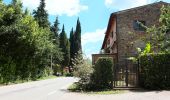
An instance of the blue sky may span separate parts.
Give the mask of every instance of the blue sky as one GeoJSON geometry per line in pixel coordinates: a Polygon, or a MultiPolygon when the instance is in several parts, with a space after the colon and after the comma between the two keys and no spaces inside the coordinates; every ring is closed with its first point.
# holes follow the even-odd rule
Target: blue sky
{"type": "MultiPolygon", "coordinates": [[[[82,30],[82,45],[84,54],[88,57],[91,58],[91,54],[98,53],[99,53],[100,49],[102,45],[102,42],[104,38],[104,33],[105,33],[109,18],[111,13],[117,11],[134,7],[140,6],[158,1],[161,1],[159,0],[46,0],[46,10],[48,11],[49,15],[49,19],[52,25],[57,15],[58,17],[59,15],[60,27],[61,28],[63,23],[64,25],[65,23],[65,28],[68,36],[69,38],[69,34],[72,27],[75,29],[76,25],[76,21],[79,16],[81,24],[82,30]]],[[[39,4],[40,0],[21,0],[23,3],[24,8],[28,8],[31,12],[34,8],[35,10],[39,4]]],[[[4,0],[5,4],[11,2],[11,0],[4,0]]],[[[170,3],[170,0],[162,0],[162,1],[170,3]]]]}

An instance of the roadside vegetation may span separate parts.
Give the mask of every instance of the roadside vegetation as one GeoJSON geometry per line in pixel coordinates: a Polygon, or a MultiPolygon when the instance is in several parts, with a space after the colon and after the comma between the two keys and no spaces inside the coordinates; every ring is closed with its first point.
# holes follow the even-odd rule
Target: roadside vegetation
{"type": "MultiPolygon", "coordinates": [[[[149,89],[170,89],[170,67],[169,69],[170,63],[170,30],[170,6],[163,6],[161,9],[161,13],[159,21],[159,25],[154,25],[150,27],[145,26],[143,25],[139,22],[146,30],[146,36],[142,37],[141,38],[146,45],[144,50],[140,49],[142,48],[137,48],[138,54],[138,55],[139,56],[135,57],[134,61],[138,61],[139,65],[139,84],[142,88],[149,89]]],[[[132,44],[134,43],[129,43],[132,44]]]]}
{"type": "Polygon", "coordinates": [[[3,0],[0,0],[0,83],[5,84],[13,83],[17,81],[24,81],[35,80],[53,75],[71,75],[72,71],[72,59],[74,60],[75,56],[78,51],[82,52],[81,47],[81,25],[78,17],[77,24],[74,32],[72,27],[70,35],[71,35],[70,40],[67,36],[64,25],[60,33],[59,23],[58,16],[52,26],[48,19],[48,13],[45,9],[46,3],[45,5],[45,0],[40,0],[40,5],[33,12],[33,14],[30,13],[28,9],[24,9],[20,0],[14,0],[9,4],[3,3],[3,0]]]}
{"type": "Polygon", "coordinates": [[[75,65],[74,66],[75,69],[74,70],[73,75],[79,78],[80,78],[79,82],[75,83],[71,86],[69,88],[70,91],[82,91],[86,92],[95,91],[108,91],[112,90],[113,83],[113,62],[111,58],[99,58],[94,66],[93,67],[91,63],[89,63],[88,59],[84,59],[80,60],[79,61],[80,57],[77,57],[77,61],[75,65]]]}
{"type": "Polygon", "coordinates": [[[144,41],[147,43],[144,51],[142,53],[141,51],[139,56],[140,66],[140,86],[141,86],[146,89],[170,89],[170,49],[170,10],[170,6],[165,7],[164,5],[161,9],[161,13],[159,21],[160,25],[161,26],[153,26],[149,28],[146,27],[147,30],[146,30],[150,37],[145,38],[144,41]]]}
{"type": "Polygon", "coordinates": [[[80,83],[75,83],[71,85],[68,87],[68,90],[72,92],[77,92],[81,93],[90,94],[95,95],[93,94],[106,95],[115,94],[119,94],[129,92],[125,90],[115,90],[111,89],[99,90],[101,91],[97,90],[94,90],[90,89],[92,90],[85,89],[87,90],[82,90],[82,89],[79,84],[80,83]]]}

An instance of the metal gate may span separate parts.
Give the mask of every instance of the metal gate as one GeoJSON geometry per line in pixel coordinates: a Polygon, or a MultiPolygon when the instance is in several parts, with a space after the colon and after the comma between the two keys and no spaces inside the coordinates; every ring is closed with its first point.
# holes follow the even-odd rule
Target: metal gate
{"type": "Polygon", "coordinates": [[[115,64],[114,69],[114,81],[113,85],[114,83],[114,88],[128,88],[137,87],[138,85],[138,64],[126,59],[127,60],[125,60],[121,62],[117,62],[119,63],[115,64]]]}

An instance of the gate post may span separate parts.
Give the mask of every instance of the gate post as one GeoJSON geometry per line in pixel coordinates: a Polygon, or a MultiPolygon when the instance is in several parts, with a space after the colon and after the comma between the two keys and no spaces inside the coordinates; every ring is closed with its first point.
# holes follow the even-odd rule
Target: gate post
{"type": "Polygon", "coordinates": [[[113,67],[114,71],[113,69],[114,74],[113,72],[114,76],[113,77],[114,84],[113,82],[114,86],[115,89],[116,85],[116,77],[117,79],[116,73],[117,63],[116,61],[113,67]]]}
{"type": "Polygon", "coordinates": [[[139,85],[140,78],[140,74],[139,70],[140,66],[140,59],[138,57],[137,62],[137,88],[140,84],[139,85]]]}
{"type": "Polygon", "coordinates": [[[125,77],[126,87],[128,87],[128,67],[127,63],[128,65],[127,61],[127,57],[125,60],[125,75],[126,79],[125,77]]]}

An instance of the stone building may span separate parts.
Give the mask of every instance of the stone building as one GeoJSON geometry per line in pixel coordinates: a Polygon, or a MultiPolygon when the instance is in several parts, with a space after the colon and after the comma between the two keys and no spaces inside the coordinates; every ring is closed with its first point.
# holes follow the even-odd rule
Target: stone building
{"type": "MultiPolygon", "coordinates": [[[[143,26],[144,25],[148,27],[155,25],[159,25],[160,11],[161,7],[164,5],[168,5],[168,3],[160,1],[161,2],[158,2],[142,6],[125,10],[112,13],[110,16],[110,17],[104,39],[101,50],[102,56],[104,55],[102,54],[112,54],[116,60],[121,61],[123,61],[124,58],[128,56],[134,56],[138,53],[137,52],[136,48],[139,47],[144,49],[145,45],[145,43],[140,39],[143,37],[147,36],[145,29],[143,26]]],[[[100,57],[100,54],[93,54],[92,56],[93,64],[97,58],[100,57]]]]}

